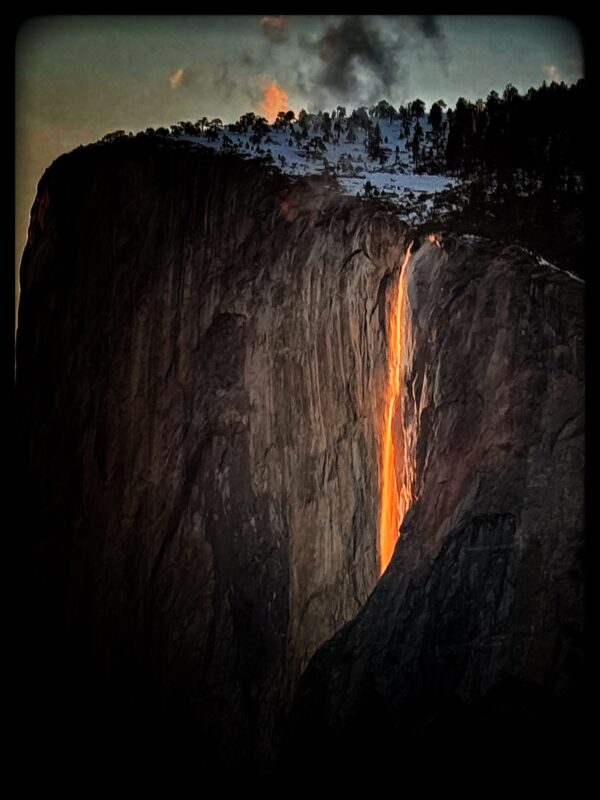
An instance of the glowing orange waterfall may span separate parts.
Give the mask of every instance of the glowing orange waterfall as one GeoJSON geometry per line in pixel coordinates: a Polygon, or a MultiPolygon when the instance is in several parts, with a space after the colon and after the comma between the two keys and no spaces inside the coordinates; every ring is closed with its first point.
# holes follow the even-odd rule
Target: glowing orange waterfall
{"type": "Polygon", "coordinates": [[[381,487],[380,510],[380,572],[384,572],[391,559],[398,536],[400,526],[409,507],[413,501],[413,468],[408,457],[405,431],[403,390],[407,339],[409,334],[407,315],[407,275],[412,246],[411,242],[404,258],[389,318],[387,343],[388,359],[388,373],[385,394],[382,436],[383,446],[380,483],[381,487]],[[401,417],[402,442],[395,441],[394,420],[398,412],[401,417]]]}

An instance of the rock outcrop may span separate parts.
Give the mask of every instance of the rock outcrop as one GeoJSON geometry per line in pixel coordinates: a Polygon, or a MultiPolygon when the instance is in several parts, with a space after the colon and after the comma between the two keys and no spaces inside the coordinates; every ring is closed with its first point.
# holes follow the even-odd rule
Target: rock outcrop
{"type": "Polygon", "coordinates": [[[540,265],[521,249],[447,236],[442,245],[414,242],[408,285],[412,323],[403,405],[415,460],[415,495],[390,567],[378,583],[379,472],[388,301],[412,233],[385,206],[340,196],[322,179],[291,181],[259,163],[178,146],[128,140],[75,151],[54,163],[41,180],[22,265],[17,357],[19,515],[24,546],[19,578],[23,585],[22,676],[28,688],[26,716],[46,742],[61,718],[71,743],[93,735],[116,753],[136,744],[143,753],[186,752],[204,774],[251,776],[269,771],[286,730],[280,766],[315,771],[359,761],[368,773],[374,760],[409,744],[416,753],[457,727],[475,742],[481,731],[544,724],[577,706],[582,628],[583,458],[582,284],[540,265]],[[303,672],[288,724],[285,718],[303,672]]]}

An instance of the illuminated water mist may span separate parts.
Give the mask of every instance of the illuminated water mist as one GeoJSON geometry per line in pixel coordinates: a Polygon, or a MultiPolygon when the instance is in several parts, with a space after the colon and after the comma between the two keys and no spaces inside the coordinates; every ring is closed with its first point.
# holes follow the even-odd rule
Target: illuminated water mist
{"type": "Polygon", "coordinates": [[[382,437],[383,442],[380,483],[381,487],[380,510],[380,572],[384,572],[391,559],[403,519],[413,500],[414,467],[407,455],[404,409],[404,382],[406,349],[409,333],[407,286],[407,279],[412,247],[410,243],[403,261],[389,316],[387,345],[388,361],[388,373],[385,391],[382,437]],[[401,441],[397,440],[394,422],[397,415],[400,421],[401,441]]]}

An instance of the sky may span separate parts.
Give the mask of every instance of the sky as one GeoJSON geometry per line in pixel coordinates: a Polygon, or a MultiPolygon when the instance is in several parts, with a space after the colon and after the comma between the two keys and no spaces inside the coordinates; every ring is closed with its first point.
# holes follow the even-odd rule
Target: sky
{"type": "Polygon", "coordinates": [[[275,82],[286,92],[290,109],[314,110],[374,103],[384,98],[396,106],[420,96],[428,105],[441,97],[453,106],[459,96],[474,100],[511,83],[521,91],[551,80],[573,83],[583,76],[583,49],[576,27],[565,18],[548,16],[303,16],[50,16],[30,18],[18,30],[15,49],[16,108],[15,245],[18,263],[25,243],[29,214],[41,173],[59,155],[117,129],[132,131],[206,117],[231,122],[247,111],[262,112],[266,88],[275,82]]]}

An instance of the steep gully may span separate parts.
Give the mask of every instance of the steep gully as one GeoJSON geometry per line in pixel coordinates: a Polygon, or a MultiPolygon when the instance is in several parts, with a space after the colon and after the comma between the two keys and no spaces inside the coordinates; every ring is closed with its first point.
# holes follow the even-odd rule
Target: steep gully
{"type": "Polygon", "coordinates": [[[271,768],[285,729],[280,764],[315,771],[358,759],[368,771],[389,748],[424,741],[423,720],[429,719],[439,739],[457,719],[473,739],[506,711],[539,727],[577,707],[581,668],[583,403],[582,287],[561,273],[549,272],[517,248],[459,239],[410,245],[406,226],[383,207],[338,196],[321,180],[292,182],[256,163],[153,143],[128,142],[82,149],[58,160],[42,178],[21,271],[17,390],[24,611],[23,674],[40,741],[57,716],[120,753],[134,742],[142,753],[186,753],[209,774],[255,775],[271,768]]]}

